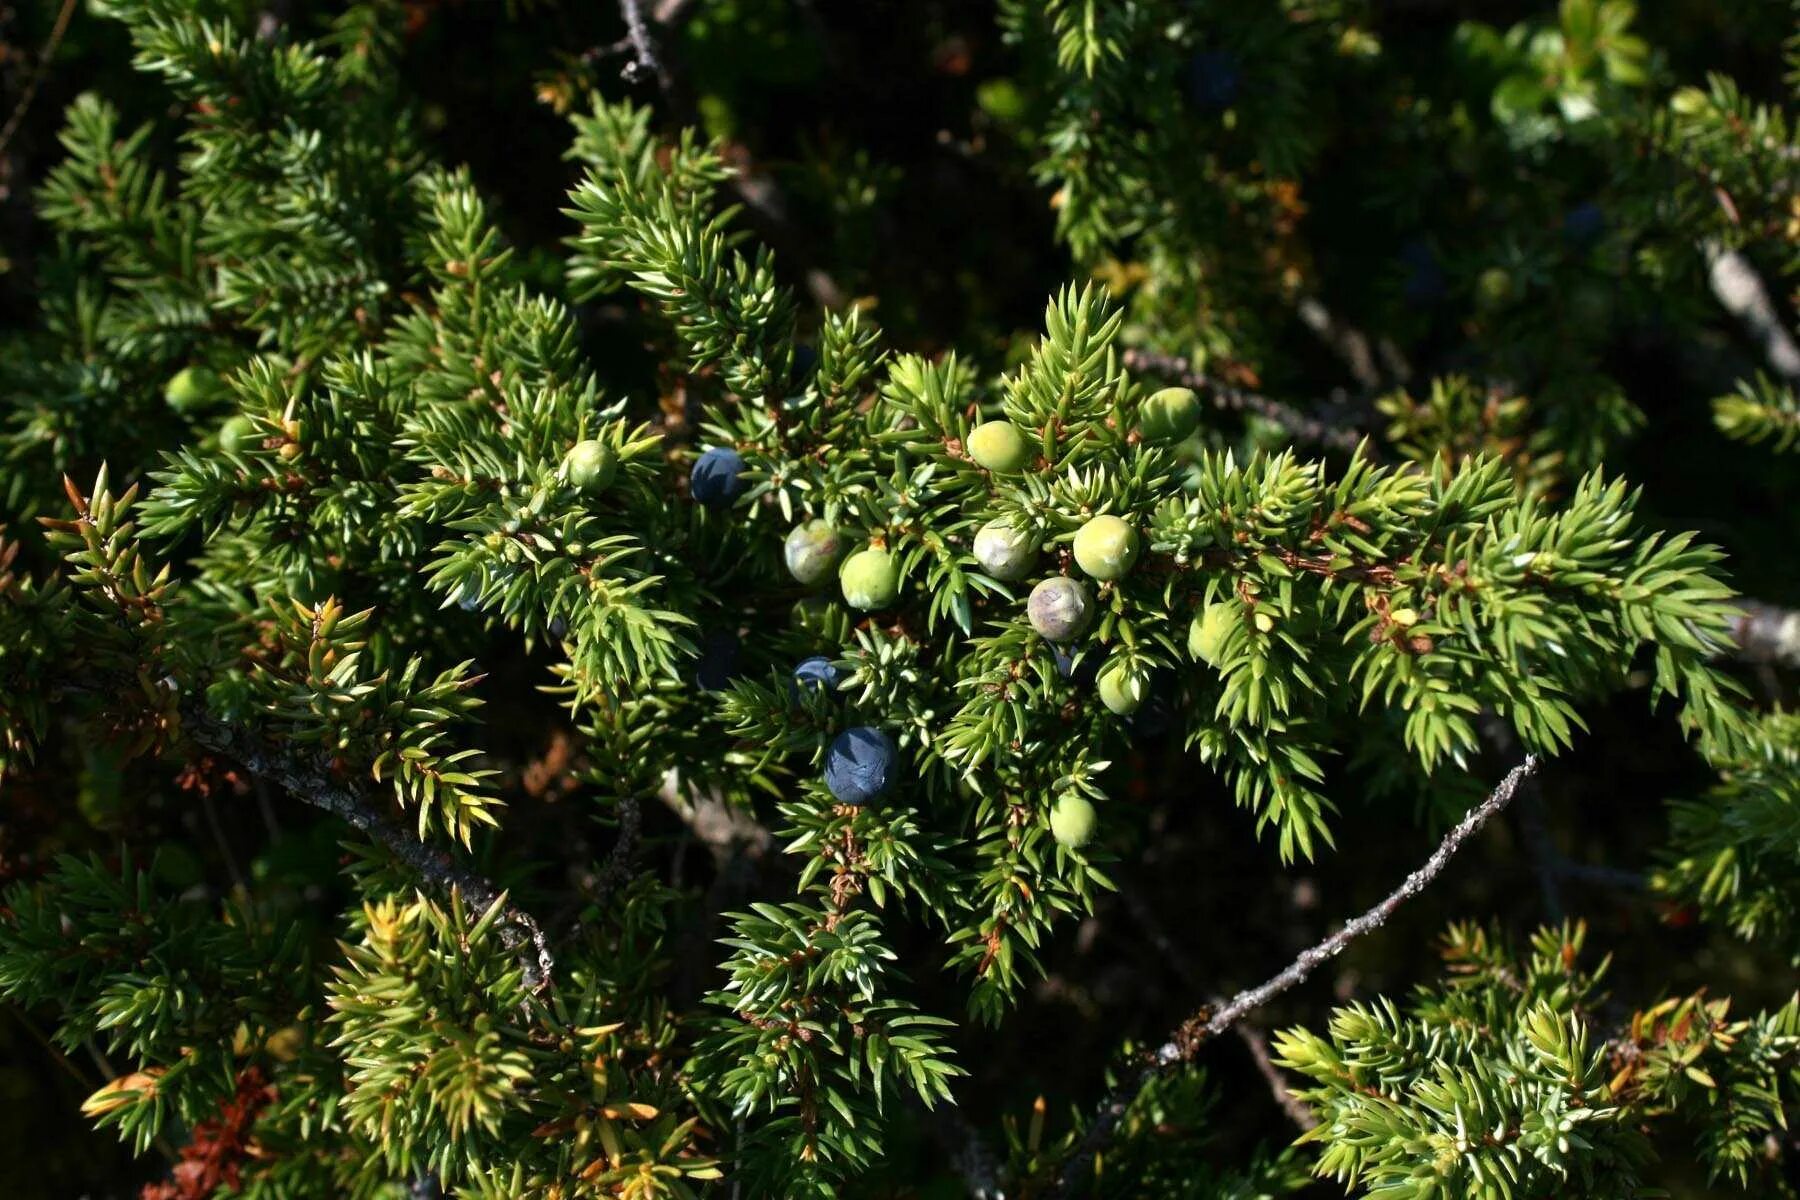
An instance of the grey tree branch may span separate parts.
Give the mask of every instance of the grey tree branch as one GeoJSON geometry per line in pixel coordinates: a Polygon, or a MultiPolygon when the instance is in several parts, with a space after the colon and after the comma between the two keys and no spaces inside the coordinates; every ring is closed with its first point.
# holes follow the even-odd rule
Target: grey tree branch
{"type": "MultiPolygon", "coordinates": [[[[1126,906],[1139,929],[1156,949],[1162,962],[1166,963],[1189,989],[1195,992],[1204,992],[1206,988],[1202,975],[1192,960],[1170,936],[1141,894],[1122,877],[1114,880],[1117,895],[1126,906]]],[[[1265,1038],[1261,1031],[1246,1023],[1240,1023],[1233,1030],[1245,1046],[1259,1074],[1263,1077],[1276,1103],[1299,1128],[1309,1131],[1318,1122],[1306,1105],[1295,1097],[1269,1055],[1265,1038]]],[[[1223,1001],[1216,996],[1212,1002],[1216,1004],[1223,1001]]]]}
{"type": "Polygon", "coordinates": [[[66,33],[76,7],[76,0],[63,0],[51,32],[11,113],[0,131],[0,155],[9,146],[36,97],[49,70],[50,65],[66,33]]]}
{"type": "Polygon", "coordinates": [[[1800,667],[1800,612],[1753,600],[1741,599],[1734,603],[1744,611],[1732,630],[1737,644],[1736,657],[1751,663],[1774,664],[1789,667],[1800,667]]]}
{"type": "Polygon", "coordinates": [[[1103,1099],[1080,1142],[1061,1172],[1055,1196],[1072,1197],[1097,1154],[1109,1143],[1119,1123],[1143,1088],[1164,1070],[1190,1060],[1208,1040],[1229,1029],[1250,1013],[1307,979],[1320,966],[1335,957],[1359,937],[1382,926],[1401,905],[1424,890],[1445,868],[1464,843],[1509,805],[1522,784],[1536,773],[1540,760],[1529,754],[1520,765],[1514,767],[1486,798],[1451,829],[1430,856],[1379,903],[1298,956],[1288,966],[1263,983],[1238,993],[1222,1006],[1198,1010],[1103,1099]]]}
{"type": "Polygon", "coordinates": [[[1761,346],[1769,366],[1790,384],[1800,383],[1800,347],[1784,325],[1765,284],[1747,258],[1737,250],[1729,249],[1715,239],[1709,239],[1701,245],[1709,265],[1709,281],[1716,298],[1727,311],[1744,325],[1761,346]]]}
{"type": "Polygon", "coordinates": [[[672,78],[660,57],[655,43],[652,38],[642,9],[641,0],[619,0],[621,12],[627,28],[627,37],[633,56],[628,60],[624,74],[628,80],[635,81],[646,74],[654,76],[665,93],[672,87],[672,78]]]}
{"type": "Polygon", "coordinates": [[[969,1196],[974,1200],[1003,1200],[1004,1193],[999,1184],[1000,1165],[975,1129],[952,1106],[941,1106],[931,1110],[928,1116],[928,1129],[947,1155],[950,1167],[962,1181],[969,1196]]]}
{"type": "Polygon", "coordinates": [[[196,745],[236,762],[253,775],[283,788],[296,798],[339,817],[378,842],[440,891],[456,891],[482,911],[501,903],[502,920],[495,927],[505,947],[520,954],[526,984],[535,992],[551,985],[555,960],[538,921],[509,901],[493,884],[457,863],[445,851],[419,841],[382,814],[366,795],[334,778],[323,759],[272,745],[252,731],[217,719],[195,700],[182,705],[183,730],[196,745]]]}
{"type": "MultiPolygon", "coordinates": [[[[1382,380],[1367,335],[1337,319],[1320,301],[1313,297],[1301,297],[1296,305],[1296,311],[1302,322],[1339,356],[1360,386],[1371,391],[1380,388],[1382,380]]],[[[1397,357],[1398,349],[1392,347],[1392,353],[1397,357]]]]}

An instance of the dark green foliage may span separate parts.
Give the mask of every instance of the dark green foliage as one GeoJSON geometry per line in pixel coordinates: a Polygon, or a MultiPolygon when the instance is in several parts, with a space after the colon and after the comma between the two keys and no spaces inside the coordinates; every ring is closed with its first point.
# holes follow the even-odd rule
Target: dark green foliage
{"type": "Polygon", "coordinates": [[[1793,600],[1783,455],[1797,439],[1795,121],[1765,14],[1715,57],[1681,33],[1714,18],[1600,0],[1529,6],[1506,28],[1348,1],[1080,0],[843,13],[725,0],[648,7],[657,53],[624,100],[612,9],[306,3],[293,25],[236,1],[106,0],[80,19],[102,66],[39,158],[13,322],[0,335],[0,996],[11,1020],[159,1179],[174,1159],[227,1158],[213,1195],[390,1200],[429,1187],[469,1200],[931,1194],[1273,1198],[1334,1184],[1377,1197],[1693,1195],[1695,1184],[1782,1195],[1784,1115],[1800,1082],[1800,1017],[1782,969],[1800,960],[1800,736],[1787,677],[1734,664],[1734,576],[1793,600]],[[1314,994],[1274,1049],[1320,1123],[1298,1138],[1263,1079],[1202,1041],[1214,995],[1269,973],[1405,870],[1520,752],[1559,760],[1448,903],[1496,916],[1450,929],[1447,978],[1386,1000],[1424,973],[1405,927],[1314,994]],[[1095,1100],[1144,1038],[1159,1069],[1102,1120],[1095,1100]],[[531,92],[546,113],[471,130],[450,115],[531,92]],[[1577,905],[1618,949],[1621,1000],[1603,994],[1577,905]],[[253,1094],[247,1139],[226,1146],[220,1115],[253,1094]],[[1647,893],[1576,891],[1586,875],[1647,893]],[[492,77],[455,69],[476,46],[492,77]]]}

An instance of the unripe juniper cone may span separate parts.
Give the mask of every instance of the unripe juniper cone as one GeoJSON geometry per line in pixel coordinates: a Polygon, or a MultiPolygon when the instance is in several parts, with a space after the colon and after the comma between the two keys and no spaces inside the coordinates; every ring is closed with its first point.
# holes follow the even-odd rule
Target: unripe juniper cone
{"type": "Polygon", "coordinates": [[[843,563],[839,575],[843,597],[850,606],[865,612],[889,607],[897,598],[899,586],[898,566],[891,555],[884,549],[870,547],[854,554],[843,563]]]}
{"type": "Polygon", "coordinates": [[[1035,538],[1028,533],[1014,528],[1003,521],[993,521],[983,526],[976,533],[973,544],[974,555],[985,571],[994,578],[1003,581],[1018,581],[1028,576],[1038,557],[1038,550],[1035,538]]]}
{"type": "Polygon", "coordinates": [[[808,586],[814,586],[827,581],[836,565],[842,549],[841,540],[836,530],[824,520],[816,519],[797,526],[788,533],[784,543],[784,561],[789,572],[799,582],[808,586]]]}
{"type": "Polygon", "coordinates": [[[1013,473],[1025,466],[1032,454],[1024,434],[1009,421],[997,420],[984,423],[972,430],[967,440],[966,448],[970,456],[977,464],[995,473],[1013,473]]]}
{"type": "Polygon", "coordinates": [[[1051,642],[1065,642],[1076,638],[1086,629],[1091,613],[1091,602],[1086,585],[1074,578],[1055,576],[1037,583],[1027,600],[1027,619],[1036,632],[1051,642]]]}
{"type": "Polygon", "coordinates": [[[715,447],[706,450],[694,463],[690,477],[690,494],[695,501],[709,507],[727,507],[745,491],[746,483],[741,476],[746,463],[734,448],[715,447]]]}
{"type": "Polygon", "coordinates": [[[616,476],[618,459],[611,449],[599,440],[587,439],[577,443],[566,455],[563,463],[566,480],[577,490],[588,494],[597,493],[608,487],[616,476]]]}
{"type": "Polygon", "coordinates": [[[1142,403],[1139,418],[1139,430],[1145,440],[1160,443],[1178,443],[1195,433],[1201,421],[1201,403],[1196,393],[1187,387],[1168,387],[1155,392],[1142,403]]]}
{"type": "Polygon", "coordinates": [[[1220,665],[1222,649],[1233,622],[1238,619],[1237,606],[1230,601],[1218,601],[1207,605],[1194,617],[1189,629],[1188,650],[1192,656],[1215,667],[1220,665]]]}
{"type": "Polygon", "coordinates": [[[893,784],[898,747],[887,734],[873,727],[861,726],[844,730],[830,743],[825,764],[825,781],[833,796],[846,805],[864,805],[886,793],[893,784]]]}
{"type": "Polygon", "coordinates": [[[220,448],[229,452],[245,451],[255,448],[261,439],[258,425],[254,418],[240,414],[228,419],[221,428],[219,435],[220,448]]]}
{"type": "Polygon", "coordinates": [[[813,656],[801,661],[793,670],[793,679],[800,686],[834,693],[850,673],[825,656],[813,656]]]}
{"type": "Polygon", "coordinates": [[[1070,849],[1078,849],[1090,841],[1095,830],[1097,815],[1094,805],[1084,797],[1075,793],[1065,793],[1055,802],[1050,817],[1050,825],[1053,836],[1058,843],[1070,849]]]}
{"type": "Polygon", "coordinates": [[[164,394],[167,405],[177,413],[188,414],[201,410],[225,398],[226,389],[220,377],[209,369],[201,366],[190,366],[178,372],[167,381],[164,394]]]}
{"type": "Polygon", "coordinates": [[[1100,515],[1092,518],[1083,525],[1074,539],[1073,552],[1076,561],[1083,571],[1094,578],[1105,581],[1115,580],[1127,574],[1135,563],[1140,547],[1140,537],[1135,528],[1114,515],[1100,515]]]}
{"type": "Polygon", "coordinates": [[[1145,673],[1132,667],[1122,659],[1108,663],[1099,674],[1096,691],[1103,705],[1115,715],[1127,716],[1137,711],[1149,691],[1149,681],[1145,673]]]}

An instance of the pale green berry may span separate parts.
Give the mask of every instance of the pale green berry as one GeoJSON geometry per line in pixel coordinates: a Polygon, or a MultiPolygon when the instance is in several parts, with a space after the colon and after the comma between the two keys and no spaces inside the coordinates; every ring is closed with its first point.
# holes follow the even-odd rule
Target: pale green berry
{"type": "Polygon", "coordinates": [[[1201,416],[1201,402],[1193,390],[1185,387],[1168,387],[1155,392],[1142,403],[1139,418],[1139,431],[1146,440],[1162,443],[1178,443],[1191,436],[1198,428],[1201,416]]]}
{"type": "Polygon", "coordinates": [[[1097,814],[1093,804],[1084,797],[1075,793],[1064,793],[1054,804],[1050,817],[1050,825],[1053,836],[1058,843],[1070,849],[1078,849],[1090,841],[1095,831],[1097,814]]]}
{"type": "Polygon", "coordinates": [[[219,435],[220,448],[228,452],[244,451],[254,448],[260,441],[259,428],[255,419],[247,415],[239,414],[228,419],[221,428],[219,435]]]}
{"type": "Polygon", "coordinates": [[[1028,620],[1036,632],[1051,642],[1066,642],[1080,635],[1085,629],[1091,615],[1091,603],[1086,586],[1078,580],[1062,576],[1054,576],[1037,584],[1028,598],[1027,607],[1028,620]]]}
{"type": "Polygon", "coordinates": [[[1128,716],[1137,710],[1149,693],[1149,681],[1147,673],[1120,658],[1112,662],[1102,669],[1096,682],[1096,691],[1103,705],[1115,715],[1128,716]]]}
{"type": "Polygon", "coordinates": [[[577,443],[566,455],[563,464],[565,476],[570,484],[579,491],[591,494],[601,491],[608,487],[616,475],[618,465],[616,456],[610,447],[597,440],[589,439],[577,443]]]}
{"type": "Polygon", "coordinates": [[[1030,448],[1023,433],[1009,421],[997,420],[978,425],[969,435],[966,446],[969,456],[980,466],[997,473],[1013,473],[1025,466],[1030,457],[1030,448]]]}
{"type": "Polygon", "coordinates": [[[1208,605],[1193,618],[1189,631],[1188,650],[1192,656],[1213,666],[1219,666],[1224,643],[1234,621],[1238,619],[1236,604],[1229,601],[1220,601],[1208,605]]]}
{"type": "Polygon", "coordinates": [[[1082,526],[1074,540],[1073,551],[1076,562],[1086,574],[1101,580],[1115,580],[1127,574],[1135,562],[1140,548],[1140,538],[1137,530],[1117,516],[1101,515],[1091,519],[1082,526]]]}
{"type": "Polygon", "coordinates": [[[973,545],[974,555],[985,571],[993,578],[1004,581],[1017,581],[1029,574],[1038,556],[1038,549],[1035,539],[1027,532],[1016,529],[1004,521],[995,520],[977,530],[973,545]]]}
{"type": "Polygon", "coordinates": [[[1512,274],[1504,267],[1491,267],[1480,274],[1476,281],[1476,298],[1478,307],[1490,312],[1501,308],[1514,298],[1514,282],[1512,274]]]}
{"type": "Polygon", "coordinates": [[[201,366],[188,366],[169,379],[165,387],[165,400],[169,407],[178,413],[187,414],[202,410],[225,396],[224,386],[218,375],[209,369],[201,366]]]}
{"type": "Polygon", "coordinates": [[[891,605],[897,597],[899,588],[899,567],[889,552],[879,548],[867,548],[851,556],[843,563],[839,573],[840,584],[845,601],[854,608],[866,611],[882,609],[891,605]]]}
{"type": "Polygon", "coordinates": [[[791,575],[799,582],[808,586],[814,586],[828,579],[839,558],[842,546],[838,533],[827,521],[816,519],[797,526],[789,532],[784,543],[784,561],[791,575]]]}

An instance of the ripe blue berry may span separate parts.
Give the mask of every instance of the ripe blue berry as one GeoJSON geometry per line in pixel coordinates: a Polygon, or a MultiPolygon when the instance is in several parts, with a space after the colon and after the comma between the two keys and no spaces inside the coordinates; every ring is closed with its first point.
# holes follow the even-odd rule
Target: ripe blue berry
{"type": "Polygon", "coordinates": [[[1100,653],[1073,651],[1062,645],[1052,645],[1052,653],[1057,669],[1062,678],[1069,681],[1076,687],[1086,687],[1093,683],[1099,670],[1102,657],[1100,653]]]}
{"type": "Polygon", "coordinates": [[[824,690],[828,693],[835,693],[844,681],[852,674],[825,656],[813,656],[802,661],[793,669],[793,678],[800,687],[824,690]]]}
{"type": "Polygon", "coordinates": [[[891,786],[895,775],[897,747],[887,734],[873,727],[861,726],[845,730],[832,741],[827,754],[825,766],[825,781],[833,796],[845,805],[863,805],[885,794],[891,786]]]}
{"type": "Polygon", "coordinates": [[[702,641],[701,654],[696,671],[696,682],[703,691],[717,691],[725,689],[739,673],[740,641],[736,635],[728,631],[715,631],[706,635],[702,641]]]}
{"type": "Polygon", "coordinates": [[[1051,642],[1065,642],[1073,639],[1085,630],[1091,613],[1091,603],[1086,586],[1077,580],[1062,576],[1054,576],[1037,584],[1028,598],[1027,607],[1028,620],[1036,632],[1051,642]]]}
{"type": "Polygon", "coordinates": [[[837,562],[843,544],[836,530],[824,520],[813,520],[797,526],[789,532],[784,543],[784,560],[788,570],[798,582],[813,587],[828,579],[837,562]]]}
{"type": "Polygon", "coordinates": [[[1003,521],[996,520],[986,524],[977,531],[973,544],[974,555],[985,571],[993,578],[1004,581],[1016,581],[1026,577],[1037,559],[1038,549],[1035,540],[1029,533],[1016,529],[1003,521]]]}
{"type": "Polygon", "coordinates": [[[1242,65],[1237,55],[1227,50],[1200,51],[1189,61],[1187,73],[1187,95],[1195,107],[1204,112],[1219,112],[1231,107],[1238,97],[1242,80],[1242,65]]]}
{"type": "Polygon", "coordinates": [[[714,447],[706,450],[695,462],[690,475],[690,493],[695,501],[709,507],[727,507],[743,493],[747,485],[742,476],[746,463],[734,448],[714,447]]]}
{"type": "Polygon", "coordinates": [[[1403,298],[1410,304],[1417,306],[1432,304],[1443,298],[1448,288],[1448,277],[1429,243],[1422,239],[1413,239],[1402,247],[1399,256],[1406,271],[1402,285],[1403,298]]]}
{"type": "Polygon", "coordinates": [[[1607,223],[1604,211],[1598,203],[1590,200],[1577,205],[1566,214],[1563,221],[1563,235],[1567,241],[1579,247],[1588,245],[1599,239],[1606,229],[1607,223]]]}

